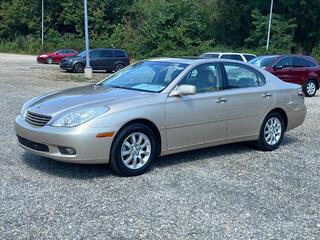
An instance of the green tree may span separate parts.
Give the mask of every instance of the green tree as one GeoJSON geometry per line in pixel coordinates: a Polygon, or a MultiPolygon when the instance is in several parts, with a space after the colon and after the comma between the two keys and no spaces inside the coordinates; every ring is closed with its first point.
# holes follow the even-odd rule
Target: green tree
{"type": "MultiPolygon", "coordinates": [[[[295,45],[293,41],[295,29],[298,27],[295,23],[295,19],[290,19],[288,20],[278,14],[273,14],[272,23],[272,28],[270,40],[270,50],[274,52],[283,51],[290,52],[295,45]]],[[[245,42],[248,48],[263,48],[266,46],[268,26],[268,22],[269,16],[261,14],[258,10],[254,10],[252,14],[253,22],[253,27],[251,31],[250,36],[246,38],[245,42]]]]}

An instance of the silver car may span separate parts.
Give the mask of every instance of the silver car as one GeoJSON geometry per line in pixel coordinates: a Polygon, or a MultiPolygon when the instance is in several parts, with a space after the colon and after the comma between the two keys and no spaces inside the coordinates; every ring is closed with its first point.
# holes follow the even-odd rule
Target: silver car
{"type": "Polygon", "coordinates": [[[284,82],[267,72],[250,65],[230,60],[212,59],[163,58],[143,61],[129,66],[98,83],[46,94],[27,101],[22,108],[21,113],[15,120],[15,130],[20,146],[35,154],[66,162],[79,163],[108,163],[111,169],[121,175],[130,176],[144,173],[157,156],[234,142],[255,141],[260,149],[267,151],[276,149],[282,141],[284,133],[302,124],[306,114],[303,91],[300,86],[284,82]]]}

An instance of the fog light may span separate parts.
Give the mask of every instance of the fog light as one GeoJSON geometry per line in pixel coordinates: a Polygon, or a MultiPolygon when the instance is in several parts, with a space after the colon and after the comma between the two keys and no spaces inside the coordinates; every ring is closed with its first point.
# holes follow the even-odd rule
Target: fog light
{"type": "Polygon", "coordinates": [[[68,147],[58,147],[59,150],[61,154],[70,155],[75,155],[76,153],[75,149],[68,147]]]}

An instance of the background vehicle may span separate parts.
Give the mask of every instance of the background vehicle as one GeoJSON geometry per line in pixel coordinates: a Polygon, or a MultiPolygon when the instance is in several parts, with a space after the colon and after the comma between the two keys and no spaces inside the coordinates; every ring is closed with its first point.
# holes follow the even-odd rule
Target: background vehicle
{"type": "Polygon", "coordinates": [[[265,56],[261,56],[248,62],[266,70],[273,74],[282,80],[288,82],[302,85],[304,92],[306,96],[310,97],[314,96],[319,88],[320,84],[320,67],[316,60],[310,56],[296,55],[269,55],[265,56]]]}
{"type": "MultiPolygon", "coordinates": [[[[90,61],[90,65],[93,70],[117,71],[129,65],[130,65],[130,60],[128,55],[126,51],[121,49],[102,48],[100,49],[93,49],[89,50],[90,61]]],[[[73,57],[69,57],[62,60],[60,64],[60,68],[64,70],[75,72],[79,73],[84,71],[85,63],[85,59],[86,51],[83,51],[73,57]]]]}
{"type": "Polygon", "coordinates": [[[202,58],[215,58],[228,59],[235,60],[239,61],[248,62],[253,59],[256,58],[256,55],[252,54],[242,53],[236,53],[218,52],[208,52],[201,55],[199,56],[202,58]]]}
{"type": "Polygon", "coordinates": [[[74,56],[78,54],[78,51],[73,49],[62,49],[54,52],[41,54],[37,58],[37,62],[40,63],[46,63],[50,64],[55,63],[60,63],[60,62],[63,58],[68,57],[74,56]]]}
{"type": "Polygon", "coordinates": [[[303,94],[300,86],[283,82],[271,74],[244,63],[229,60],[169,58],[164,58],[138,62],[116,73],[99,83],[44,95],[30,100],[24,104],[20,114],[15,121],[15,128],[19,143],[23,148],[36,154],[62,161],[80,163],[107,163],[117,173],[128,176],[140,174],[146,171],[154,159],[158,156],[233,142],[248,141],[255,141],[262,150],[269,151],[277,148],[281,143],[284,133],[302,124],[306,114],[303,94]]]}

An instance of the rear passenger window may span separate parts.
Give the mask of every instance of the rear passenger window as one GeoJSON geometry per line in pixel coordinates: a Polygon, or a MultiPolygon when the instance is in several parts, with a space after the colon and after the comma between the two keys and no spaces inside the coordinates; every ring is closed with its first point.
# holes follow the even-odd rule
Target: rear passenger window
{"type": "Polygon", "coordinates": [[[113,57],[113,51],[111,50],[101,50],[100,57],[105,58],[109,57],[113,57]]]}
{"type": "Polygon", "coordinates": [[[126,57],[126,53],[124,51],[120,50],[114,50],[115,56],[116,57],[126,57]]]}
{"type": "Polygon", "coordinates": [[[298,57],[293,57],[293,67],[297,68],[300,67],[315,67],[316,65],[315,63],[310,60],[298,57]]]}
{"type": "Polygon", "coordinates": [[[234,60],[243,61],[242,57],[240,55],[234,54],[222,54],[220,58],[225,59],[229,59],[234,60]]]}
{"type": "Polygon", "coordinates": [[[265,78],[260,74],[254,70],[249,68],[250,67],[243,66],[236,64],[224,63],[224,65],[227,77],[227,82],[224,84],[226,89],[237,88],[242,88],[255,87],[263,85],[266,83],[265,78]]]}

